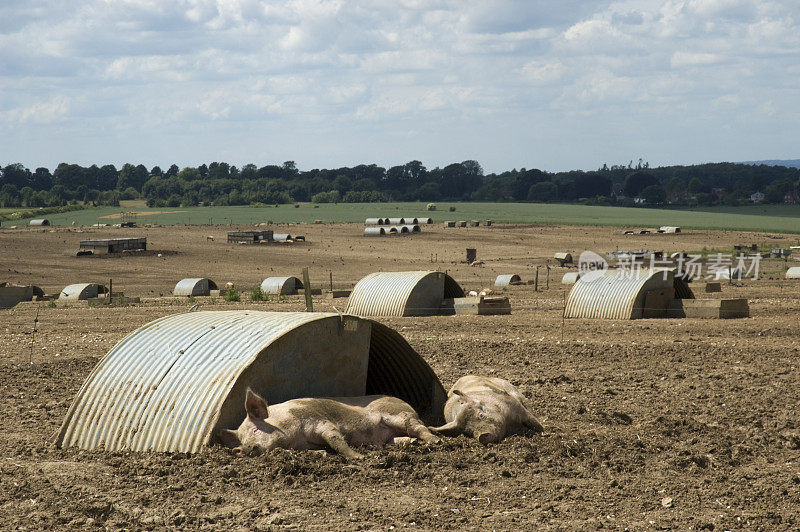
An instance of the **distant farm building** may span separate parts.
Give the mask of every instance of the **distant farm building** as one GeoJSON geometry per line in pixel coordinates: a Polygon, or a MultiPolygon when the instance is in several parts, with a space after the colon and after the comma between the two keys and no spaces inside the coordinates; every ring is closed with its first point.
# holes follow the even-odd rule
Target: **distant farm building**
{"type": "Polygon", "coordinates": [[[186,297],[191,296],[209,296],[211,291],[218,289],[217,285],[211,280],[207,278],[186,278],[177,283],[173,291],[173,295],[186,297]]]}
{"type": "Polygon", "coordinates": [[[82,283],[69,285],[62,290],[59,296],[60,300],[74,301],[81,300],[85,300],[93,298],[97,298],[99,294],[104,294],[108,291],[104,285],[93,283],[82,283]]]}
{"type": "Polygon", "coordinates": [[[250,244],[254,243],[269,242],[273,240],[273,230],[260,230],[258,231],[236,231],[228,232],[227,237],[227,241],[230,243],[246,243],[250,244]]]}
{"type": "Polygon", "coordinates": [[[147,240],[145,236],[138,238],[125,238],[109,239],[81,240],[79,246],[81,251],[88,251],[92,253],[120,253],[124,251],[143,250],[147,250],[147,240]]]}
{"type": "Polygon", "coordinates": [[[29,223],[30,226],[50,226],[51,224],[49,220],[47,219],[31,219],[29,223]]]}
{"type": "Polygon", "coordinates": [[[573,272],[569,272],[563,275],[561,283],[563,284],[570,285],[575,284],[580,277],[582,272],[574,271],[573,272]]]}
{"type": "Polygon", "coordinates": [[[273,240],[276,242],[286,242],[305,241],[305,236],[297,235],[293,236],[289,234],[285,234],[275,233],[273,236],[273,240]]]}
{"type": "Polygon", "coordinates": [[[365,225],[384,225],[388,224],[388,219],[380,218],[367,218],[365,221],[365,225]]]}
{"type": "Polygon", "coordinates": [[[346,312],[361,316],[424,316],[441,314],[443,300],[464,297],[464,291],[453,278],[443,272],[431,271],[411,271],[409,272],[381,272],[369,274],[358,282],[349,297],[346,312]]]}
{"type": "Polygon", "coordinates": [[[681,229],[680,227],[672,226],[663,226],[658,229],[658,233],[663,233],[672,234],[681,233],[681,229]]]}
{"type": "Polygon", "coordinates": [[[298,290],[304,288],[302,283],[297,277],[289,276],[287,277],[270,277],[263,280],[260,286],[262,292],[266,294],[279,295],[294,295],[298,293],[298,290]]]}

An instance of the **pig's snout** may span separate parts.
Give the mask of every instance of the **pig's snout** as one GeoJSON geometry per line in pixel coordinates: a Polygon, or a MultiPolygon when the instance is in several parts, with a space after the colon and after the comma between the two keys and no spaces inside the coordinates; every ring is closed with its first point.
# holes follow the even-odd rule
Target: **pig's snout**
{"type": "Polygon", "coordinates": [[[478,440],[481,444],[486,445],[496,442],[497,438],[495,434],[488,432],[482,432],[477,435],[478,440]]]}

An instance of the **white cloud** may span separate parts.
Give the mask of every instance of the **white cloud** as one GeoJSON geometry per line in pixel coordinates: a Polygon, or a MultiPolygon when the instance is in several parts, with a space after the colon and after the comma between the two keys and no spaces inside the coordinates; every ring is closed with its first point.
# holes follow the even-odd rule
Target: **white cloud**
{"type": "Polygon", "coordinates": [[[299,145],[309,150],[308,166],[333,166],[370,161],[395,164],[407,156],[432,158],[431,165],[463,159],[467,149],[490,170],[525,166],[546,168],[597,167],[602,150],[640,149],[647,136],[630,128],[630,120],[652,129],[653,151],[663,150],[664,163],[680,155],[681,161],[708,160],[680,127],[702,116],[705,123],[729,126],[744,139],[735,143],[723,139],[707,153],[725,153],[726,145],[749,143],[771,153],[782,150],[764,143],[784,142],[786,150],[794,149],[790,141],[756,134],[771,129],[783,131],[786,140],[797,136],[800,119],[795,92],[800,41],[800,4],[792,0],[503,0],[179,0],[85,0],[77,4],[66,0],[6,0],[0,4],[0,114],[10,126],[0,136],[6,157],[36,166],[74,159],[72,154],[112,131],[127,138],[92,156],[97,163],[144,159],[165,165],[159,156],[197,165],[209,156],[207,146],[188,141],[197,130],[242,159],[239,164],[264,155],[260,137],[271,138],[271,157],[304,161],[299,145]],[[569,148],[576,130],[596,134],[596,145],[569,148]],[[750,109],[749,123],[737,131],[742,109],[750,109]],[[46,126],[59,123],[60,138],[46,126]],[[162,133],[175,142],[157,142],[162,133]]]}

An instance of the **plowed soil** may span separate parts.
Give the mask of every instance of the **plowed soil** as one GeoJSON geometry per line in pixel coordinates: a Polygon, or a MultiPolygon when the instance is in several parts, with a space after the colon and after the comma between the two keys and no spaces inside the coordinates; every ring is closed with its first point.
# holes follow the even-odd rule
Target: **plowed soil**
{"type": "MultiPolygon", "coordinates": [[[[354,225],[311,225],[286,228],[289,233],[305,234],[309,241],[292,245],[246,246],[225,243],[226,227],[160,227],[133,229],[0,230],[0,280],[38,284],[51,294],[74,282],[106,282],[113,277],[114,290],[143,300],[128,307],[90,308],[84,302],[26,303],[0,313],[0,527],[4,529],[100,528],[331,529],[387,530],[403,528],[564,529],[792,530],[800,528],[800,440],[798,332],[800,282],[783,280],[784,261],[763,261],[761,280],[722,285],[723,292],[706,297],[747,297],[752,317],[734,320],[674,319],[623,321],[561,320],[566,291],[552,253],[644,248],[668,251],[730,250],[735,243],[756,243],[788,248],[797,236],[725,232],[624,236],[609,228],[511,226],[459,229],[424,227],[421,236],[369,239],[354,225]],[[304,310],[300,296],[265,302],[249,302],[249,289],[269,275],[298,275],[308,265],[313,285],[329,289],[331,271],[335,288],[351,287],[362,276],[376,270],[443,269],[469,290],[490,286],[498,273],[516,273],[532,281],[539,265],[539,292],[531,285],[509,287],[513,315],[380,319],[401,333],[435,370],[446,388],[465,373],[506,377],[528,396],[546,430],[545,434],[516,436],[486,447],[461,436],[438,444],[370,449],[364,461],[349,462],[327,453],[283,451],[243,457],[215,445],[197,454],[108,452],[56,448],[52,441],[77,391],[99,359],[117,342],[139,326],[158,318],[187,310],[189,301],[168,296],[180,278],[208,276],[221,285],[232,280],[242,291],[241,303],[198,297],[203,309],[304,310]],[[112,257],[75,258],[79,239],[147,235],[150,252],[112,257]],[[483,266],[461,264],[467,247],[476,247],[483,266]],[[38,311],[38,331],[32,344],[31,333],[38,311]]],[[[346,299],[314,298],[315,310],[344,309],[346,299]]]]}

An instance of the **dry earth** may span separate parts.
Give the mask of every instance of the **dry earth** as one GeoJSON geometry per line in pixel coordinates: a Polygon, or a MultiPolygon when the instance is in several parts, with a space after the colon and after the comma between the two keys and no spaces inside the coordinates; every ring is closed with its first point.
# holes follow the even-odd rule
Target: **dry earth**
{"type": "MultiPolygon", "coordinates": [[[[37,529],[87,527],[146,529],[167,527],[325,530],[459,527],[489,529],[592,529],[771,530],[800,528],[800,433],[798,355],[799,285],[782,279],[783,262],[762,263],[763,279],[723,287],[722,297],[748,297],[752,318],[733,320],[561,321],[565,289],[558,282],[564,271],[548,259],[556,251],[631,249],[693,250],[730,248],[734,243],[795,244],[797,236],[705,231],[678,235],[621,236],[606,228],[512,226],[461,229],[425,228],[420,236],[367,240],[356,225],[306,225],[286,229],[308,236],[308,243],[285,246],[238,246],[225,243],[226,227],[161,227],[118,230],[0,230],[0,280],[33,283],[52,293],[73,282],[104,282],[113,277],[115,289],[144,299],[141,304],[120,308],[89,308],[83,304],[23,304],[0,313],[0,527],[37,529]],[[461,437],[440,444],[370,450],[364,462],[349,463],[334,455],[286,451],[260,456],[237,456],[217,446],[195,455],[88,451],[54,448],[52,440],[77,390],[102,355],[133,329],[156,318],[186,310],[188,301],[165,297],[181,277],[209,276],[220,284],[231,280],[244,290],[241,304],[200,298],[204,308],[232,309],[301,310],[305,307],[297,296],[270,302],[246,302],[248,289],[270,275],[295,274],[308,265],[314,285],[327,287],[331,271],[336,287],[349,287],[363,275],[376,270],[444,269],[469,289],[490,285],[497,273],[517,273],[527,280],[547,263],[554,266],[547,289],[545,269],[540,269],[540,292],[527,285],[510,288],[513,316],[406,318],[387,319],[433,367],[446,387],[467,372],[507,377],[529,397],[546,429],[544,435],[517,436],[487,447],[461,437]],[[151,252],[120,257],[75,258],[80,238],[147,235],[151,252]],[[484,267],[460,265],[466,247],[476,247],[484,267]],[[30,336],[37,309],[40,327],[31,350],[30,336]]],[[[346,300],[315,299],[316,310],[343,309],[346,300]]]]}

